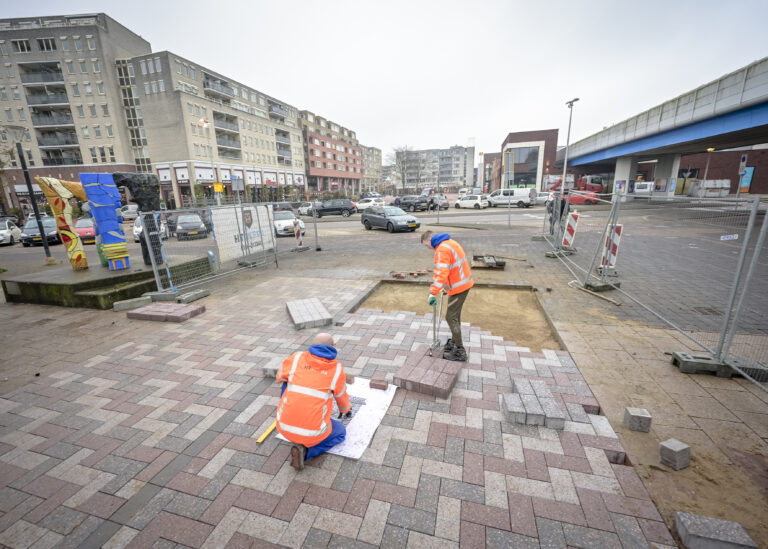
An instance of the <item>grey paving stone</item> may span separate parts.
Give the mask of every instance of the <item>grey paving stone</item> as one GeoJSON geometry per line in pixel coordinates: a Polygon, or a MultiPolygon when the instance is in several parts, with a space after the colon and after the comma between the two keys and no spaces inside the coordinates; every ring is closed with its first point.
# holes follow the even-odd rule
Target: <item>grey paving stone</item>
{"type": "Polygon", "coordinates": [[[565,536],[560,522],[539,517],[536,520],[537,529],[539,537],[539,542],[542,549],[564,549],[566,546],[565,536]]]}
{"type": "Polygon", "coordinates": [[[120,524],[107,520],[105,520],[94,529],[82,543],[81,547],[103,547],[106,542],[121,528],[120,524]]]}
{"type": "Polygon", "coordinates": [[[382,482],[393,484],[397,484],[400,470],[392,467],[381,466],[368,462],[362,462],[359,473],[360,477],[382,482]]]}
{"type": "Polygon", "coordinates": [[[212,500],[216,498],[221,491],[225,488],[238,472],[240,468],[230,465],[226,465],[221,468],[214,478],[201,490],[199,496],[203,498],[212,500]]]}
{"type": "Polygon", "coordinates": [[[383,549],[401,549],[407,546],[409,532],[407,529],[395,526],[391,524],[387,524],[385,527],[380,547],[383,549]]]}
{"type": "Polygon", "coordinates": [[[408,429],[413,429],[413,419],[405,417],[397,416],[386,414],[381,421],[382,425],[388,425],[401,428],[408,429]]]}
{"type": "Polygon", "coordinates": [[[502,437],[501,422],[499,421],[488,419],[483,419],[483,441],[492,444],[502,444],[502,437]]]}
{"type": "Polygon", "coordinates": [[[392,503],[387,519],[387,523],[430,535],[434,535],[436,519],[436,514],[432,512],[400,506],[392,503]]]}
{"type": "Polygon", "coordinates": [[[562,409],[555,399],[539,396],[539,402],[544,410],[545,418],[545,426],[552,429],[561,430],[564,428],[565,416],[562,409]]]}
{"type": "Polygon", "coordinates": [[[531,380],[530,382],[533,389],[535,393],[538,398],[552,398],[552,394],[550,390],[549,385],[542,380],[531,380]]]}
{"type": "Polygon", "coordinates": [[[111,516],[110,520],[142,530],[173,497],[173,492],[151,484],[145,484],[143,487],[111,516]]]}
{"type": "Polygon", "coordinates": [[[485,504],[485,489],[480,486],[451,479],[443,478],[441,482],[440,491],[440,495],[481,504],[485,504]]]}
{"type": "Polygon", "coordinates": [[[74,549],[76,548],[85,547],[84,542],[99,526],[104,521],[101,519],[94,516],[89,516],[81,523],[69,534],[56,545],[56,549],[74,549]]]}
{"type": "Polygon", "coordinates": [[[0,488],[0,512],[7,512],[14,508],[30,496],[19,489],[14,489],[7,486],[0,488]]]}
{"type": "Polygon", "coordinates": [[[51,458],[42,463],[26,473],[8,485],[9,487],[23,489],[28,483],[45,474],[51,469],[62,462],[62,460],[55,458],[51,458]]]}
{"type": "Polygon", "coordinates": [[[566,523],[562,523],[562,527],[565,535],[567,545],[578,547],[587,547],[591,549],[614,549],[622,546],[617,535],[613,533],[566,523]]]}
{"type": "Polygon", "coordinates": [[[426,474],[421,474],[418,483],[416,499],[414,505],[415,508],[427,511],[434,512],[437,510],[441,486],[441,481],[440,477],[426,474]]]}
{"type": "Polygon", "coordinates": [[[211,503],[209,500],[187,494],[178,491],[171,501],[165,506],[164,510],[175,514],[196,520],[202,515],[211,503]]]}
{"type": "Polygon", "coordinates": [[[196,456],[206,448],[219,434],[219,433],[213,430],[207,430],[200,435],[190,444],[182,452],[190,456],[196,456]]]}
{"type": "Polygon", "coordinates": [[[503,458],[504,456],[503,447],[500,442],[499,444],[493,444],[471,440],[465,440],[465,451],[467,452],[484,455],[503,458]]]}
{"type": "Polygon", "coordinates": [[[350,492],[358,475],[361,465],[361,461],[345,459],[342,463],[331,486],[332,489],[343,492],[348,493],[350,492]]]}
{"type": "Polygon", "coordinates": [[[650,430],[652,418],[650,414],[646,409],[640,408],[626,407],[624,415],[623,422],[625,426],[632,431],[649,432],[650,430]]]}
{"type": "Polygon", "coordinates": [[[467,387],[466,388],[471,391],[482,392],[483,382],[482,384],[483,378],[469,375],[466,383],[467,387]]]}
{"type": "Polygon", "coordinates": [[[527,413],[520,394],[518,393],[506,393],[502,395],[502,406],[505,418],[511,423],[515,423],[526,424],[527,413]]]}
{"type": "MultiPolygon", "coordinates": [[[[429,459],[435,461],[444,461],[445,450],[439,447],[431,446],[414,442],[408,442],[406,451],[407,455],[429,459]]],[[[463,458],[463,450],[462,452],[462,460],[463,458]]]]}
{"type": "Polygon", "coordinates": [[[11,510],[0,517],[0,532],[5,530],[14,523],[40,504],[43,500],[41,498],[34,496],[30,496],[24,500],[18,505],[11,510]]]}
{"type": "Polygon", "coordinates": [[[463,465],[463,456],[465,449],[465,439],[451,436],[446,436],[446,443],[443,461],[457,465],[463,465]]]}
{"type": "Polygon", "coordinates": [[[675,512],[675,528],[683,543],[688,549],[733,548],[758,548],[756,544],[739,523],[680,512],[675,512]]]}
{"type": "Polygon", "coordinates": [[[421,400],[418,403],[418,409],[448,414],[450,413],[450,403],[443,403],[435,401],[421,400]]]}
{"type": "Polygon", "coordinates": [[[675,470],[679,470],[689,466],[690,462],[690,446],[674,438],[667,439],[659,444],[660,452],[660,459],[661,463],[670,467],[675,470]]]}
{"type": "Polygon", "coordinates": [[[407,450],[409,443],[406,441],[395,439],[390,440],[390,441],[382,463],[382,465],[390,467],[400,468],[407,450]]]}
{"type": "Polygon", "coordinates": [[[310,528],[310,529],[302,545],[303,548],[316,549],[321,549],[327,547],[332,535],[330,532],[314,528],[310,528]]]}
{"type": "Polygon", "coordinates": [[[178,453],[182,453],[190,444],[190,441],[186,439],[169,435],[168,435],[156,443],[155,447],[161,449],[170,451],[178,453]]]}
{"type": "Polygon", "coordinates": [[[581,423],[591,423],[587,414],[582,405],[574,403],[566,403],[567,411],[571,419],[571,421],[581,423]]]}
{"type": "Polygon", "coordinates": [[[356,540],[337,534],[333,534],[328,545],[329,549],[333,548],[346,549],[375,549],[376,546],[356,540]]]}
{"type": "Polygon", "coordinates": [[[545,417],[543,409],[536,395],[522,394],[520,395],[526,414],[526,419],[525,423],[529,425],[545,425],[545,417]]]}
{"type": "Polygon", "coordinates": [[[609,513],[621,542],[623,549],[646,549],[648,544],[636,518],[630,516],[613,513],[609,513]]]}
{"type": "Polygon", "coordinates": [[[38,525],[44,528],[48,529],[65,536],[70,533],[86,519],[89,515],[62,505],[56,508],[39,522],[38,525]]]}
{"type": "Polygon", "coordinates": [[[230,466],[237,468],[242,468],[255,471],[259,471],[268,458],[269,457],[248,452],[237,451],[232,455],[227,463],[230,466]]]}
{"type": "Polygon", "coordinates": [[[486,547],[491,548],[502,547],[520,549],[537,549],[540,547],[538,539],[520,535],[510,532],[504,531],[489,527],[486,527],[486,547]]]}
{"type": "Polygon", "coordinates": [[[70,457],[82,448],[75,445],[62,442],[59,442],[48,448],[41,453],[43,454],[57,459],[64,460],[70,457]]]}

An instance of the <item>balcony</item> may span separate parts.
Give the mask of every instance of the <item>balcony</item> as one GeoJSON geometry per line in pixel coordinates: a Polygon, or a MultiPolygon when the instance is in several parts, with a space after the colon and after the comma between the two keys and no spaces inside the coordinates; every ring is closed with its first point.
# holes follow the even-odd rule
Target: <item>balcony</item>
{"type": "Polygon", "coordinates": [[[231,131],[238,132],[238,126],[236,122],[232,122],[222,118],[214,118],[214,127],[218,129],[222,129],[231,131]]]}
{"type": "Polygon", "coordinates": [[[37,138],[39,147],[54,147],[79,146],[76,134],[72,134],[70,135],[63,135],[39,137],[37,138]]]}
{"type": "Polygon", "coordinates": [[[62,104],[69,104],[67,93],[62,93],[64,94],[27,95],[27,101],[29,105],[39,105],[62,104]]]}
{"type": "Polygon", "coordinates": [[[288,117],[288,113],[285,109],[280,106],[276,105],[270,105],[269,110],[270,114],[274,114],[284,118],[288,117]]]}
{"type": "Polygon", "coordinates": [[[240,160],[242,155],[238,152],[226,149],[218,148],[218,156],[221,158],[233,159],[240,160]]]}
{"type": "Polygon", "coordinates": [[[276,142],[288,145],[290,145],[290,138],[276,133],[275,138],[276,142]]]}
{"type": "Polygon", "coordinates": [[[290,160],[286,160],[278,156],[278,157],[277,161],[278,165],[287,166],[292,166],[292,161],[290,160]]]}
{"type": "Polygon", "coordinates": [[[43,158],[43,166],[48,166],[78,165],[83,163],[81,155],[65,155],[49,158],[43,158]]]}
{"type": "Polygon", "coordinates": [[[32,122],[34,127],[55,126],[73,126],[74,124],[73,118],[70,113],[55,113],[50,115],[34,114],[31,115],[32,122]]]}
{"type": "Polygon", "coordinates": [[[291,158],[292,156],[290,149],[283,148],[278,146],[277,149],[277,153],[278,157],[291,158]]]}
{"type": "Polygon", "coordinates": [[[224,95],[230,97],[234,97],[235,93],[234,89],[226,85],[216,81],[212,80],[204,80],[203,83],[204,90],[207,91],[224,95]]]}
{"type": "Polygon", "coordinates": [[[217,144],[221,147],[236,149],[241,149],[241,144],[239,140],[232,139],[226,136],[221,136],[217,135],[216,140],[217,144]]]}
{"type": "Polygon", "coordinates": [[[40,72],[20,73],[22,83],[27,84],[60,82],[63,83],[64,79],[63,73],[59,72],[50,72],[46,71],[44,72],[40,72]]]}

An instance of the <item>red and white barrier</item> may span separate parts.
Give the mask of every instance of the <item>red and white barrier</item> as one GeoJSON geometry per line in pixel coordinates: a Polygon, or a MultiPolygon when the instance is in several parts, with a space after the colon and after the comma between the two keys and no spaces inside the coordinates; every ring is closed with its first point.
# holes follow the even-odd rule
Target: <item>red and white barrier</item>
{"type": "Polygon", "coordinates": [[[567,224],[565,230],[563,234],[562,245],[564,247],[572,247],[575,236],[579,215],[579,214],[574,212],[569,214],[567,224]]]}
{"type": "Polygon", "coordinates": [[[613,232],[608,234],[606,240],[602,253],[601,267],[613,269],[615,267],[619,246],[623,225],[617,224],[614,228],[613,232]]]}
{"type": "Polygon", "coordinates": [[[296,239],[297,247],[301,248],[303,246],[302,239],[302,232],[299,219],[294,219],[293,222],[294,230],[294,234],[296,239]]]}

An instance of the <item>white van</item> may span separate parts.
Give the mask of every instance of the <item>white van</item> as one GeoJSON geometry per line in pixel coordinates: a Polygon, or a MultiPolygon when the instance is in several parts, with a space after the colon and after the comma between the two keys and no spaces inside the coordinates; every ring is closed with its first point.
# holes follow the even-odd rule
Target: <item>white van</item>
{"type": "Polygon", "coordinates": [[[467,195],[470,194],[470,190],[467,188],[461,188],[458,192],[459,198],[463,198],[462,197],[467,195]]]}
{"type": "Polygon", "coordinates": [[[634,195],[637,197],[650,198],[652,192],[654,187],[654,182],[650,181],[636,181],[634,187],[634,195]]]}
{"type": "Polygon", "coordinates": [[[530,188],[513,188],[511,189],[499,189],[491,193],[489,197],[489,202],[492,207],[501,206],[515,205],[520,208],[529,207],[536,203],[537,190],[530,188]]]}

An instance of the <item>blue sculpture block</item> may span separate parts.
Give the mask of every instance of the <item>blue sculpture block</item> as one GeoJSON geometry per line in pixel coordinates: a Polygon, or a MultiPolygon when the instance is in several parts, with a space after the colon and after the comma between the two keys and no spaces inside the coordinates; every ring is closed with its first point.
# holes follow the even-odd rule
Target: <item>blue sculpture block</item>
{"type": "Polygon", "coordinates": [[[90,208],[90,215],[94,218],[97,244],[101,246],[107,259],[110,270],[120,270],[129,268],[129,255],[127,251],[126,238],[122,226],[122,217],[120,213],[121,203],[121,197],[111,173],[81,173],[80,177],[90,208]]]}

